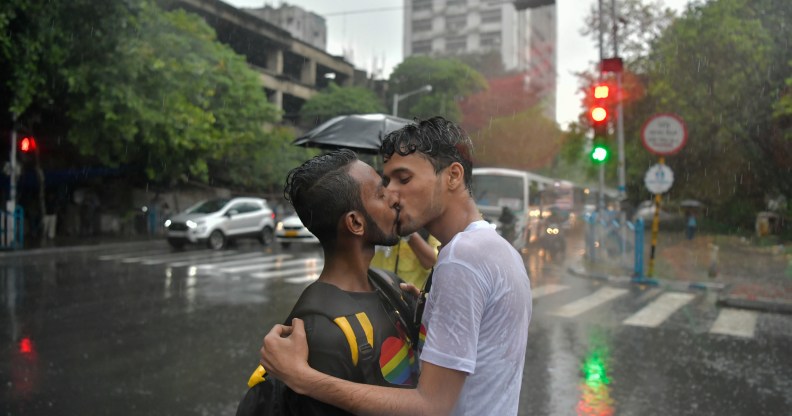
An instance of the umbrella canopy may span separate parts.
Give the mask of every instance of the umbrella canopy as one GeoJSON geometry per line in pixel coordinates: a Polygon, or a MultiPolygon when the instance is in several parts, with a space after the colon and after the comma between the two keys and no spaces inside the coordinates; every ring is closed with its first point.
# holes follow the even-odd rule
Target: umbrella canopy
{"type": "Polygon", "coordinates": [[[346,115],[336,117],[322,124],[296,139],[293,144],[300,146],[328,149],[335,149],[346,148],[366,153],[378,153],[383,137],[389,133],[413,122],[412,121],[394,116],[383,114],[363,114],[361,115],[346,115]]]}
{"type": "Polygon", "coordinates": [[[700,208],[704,206],[705,205],[701,202],[696,200],[690,199],[686,199],[688,200],[682,200],[679,205],[680,207],[685,208],[700,208]]]}

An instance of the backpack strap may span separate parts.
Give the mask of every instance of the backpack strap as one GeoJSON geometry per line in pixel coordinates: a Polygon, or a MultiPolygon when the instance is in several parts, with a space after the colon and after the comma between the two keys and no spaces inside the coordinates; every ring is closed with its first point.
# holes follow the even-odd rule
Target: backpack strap
{"type": "MultiPolygon", "coordinates": [[[[305,289],[285,323],[289,326],[292,319],[313,314],[323,316],[335,323],[343,333],[348,343],[353,364],[361,369],[365,381],[370,384],[379,384],[372,363],[375,359],[374,352],[374,336],[373,327],[366,313],[362,311],[355,299],[342,290],[331,284],[312,284],[305,289]],[[345,298],[343,302],[328,303],[326,299],[345,298]]],[[[417,346],[418,328],[410,323],[415,310],[415,298],[401,290],[399,286],[402,281],[394,272],[373,268],[368,270],[369,279],[382,300],[391,308],[406,331],[411,345],[417,346]]],[[[248,386],[252,387],[266,379],[266,371],[260,364],[248,379],[248,386]]]]}
{"type": "Polygon", "coordinates": [[[399,321],[407,333],[410,344],[417,347],[418,341],[420,322],[416,325],[413,321],[417,305],[417,298],[399,288],[403,280],[394,273],[387,270],[376,268],[369,268],[368,275],[371,283],[380,294],[386,304],[390,305],[391,309],[395,312],[399,321]]]}

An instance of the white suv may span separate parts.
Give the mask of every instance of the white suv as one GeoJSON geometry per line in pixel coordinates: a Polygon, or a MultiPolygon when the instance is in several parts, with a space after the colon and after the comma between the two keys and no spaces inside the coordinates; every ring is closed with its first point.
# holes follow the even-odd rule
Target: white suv
{"type": "Polygon", "coordinates": [[[210,249],[223,249],[230,240],[242,237],[256,237],[264,246],[272,243],[274,239],[274,214],[263,198],[239,197],[236,198],[221,198],[204,201],[195,205],[165,221],[167,239],[170,245],[175,248],[181,248],[187,243],[199,243],[206,242],[210,249]]]}

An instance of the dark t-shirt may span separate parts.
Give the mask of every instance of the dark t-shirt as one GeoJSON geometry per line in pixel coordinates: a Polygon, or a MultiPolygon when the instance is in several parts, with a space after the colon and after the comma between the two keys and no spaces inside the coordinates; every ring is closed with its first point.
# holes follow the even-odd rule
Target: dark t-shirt
{"type": "MultiPolygon", "coordinates": [[[[376,376],[378,385],[397,387],[414,387],[417,382],[417,362],[408,344],[405,333],[388,304],[382,300],[377,292],[346,292],[359,305],[359,310],[365,312],[374,330],[374,361],[370,364],[376,367],[373,372],[376,376]]],[[[309,315],[302,318],[305,324],[309,353],[308,361],[311,367],[326,374],[359,383],[366,383],[361,369],[355,366],[352,361],[350,345],[340,328],[327,317],[320,315],[309,315]]],[[[298,395],[293,402],[297,405],[300,414],[349,415],[349,413],[330,405],[315,400],[309,397],[298,395]]],[[[349,302],[349,298],[345,297],[337,301],[349,302]]],[[[314,285],[327,285],[327,283],[315,282],[314,285]]],[[[296,395],[292,390],[286,394],[296,395]]]]}

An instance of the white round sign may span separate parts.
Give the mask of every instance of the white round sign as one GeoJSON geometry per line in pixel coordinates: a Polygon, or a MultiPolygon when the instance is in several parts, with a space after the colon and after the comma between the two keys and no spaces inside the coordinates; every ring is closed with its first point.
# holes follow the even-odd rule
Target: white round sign
{"type": "Polygon", "coordinates": [[[687,140],[687,132],[685,123],[679,116],[672,114],[658,114],[651,117],[644,125],[641,132],[642,140],[645,148],[651,152],[657,155],[663,156],[675,154],[683,148],[687,140]]]}
{"type": "Polygon", "coordinates": [[[647,188],[652,194],[661,194],[667,192],[672,186],[674,179],[673,172],[667,165],[655,164],[647,170],[644,180],[647,188]]]}

